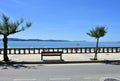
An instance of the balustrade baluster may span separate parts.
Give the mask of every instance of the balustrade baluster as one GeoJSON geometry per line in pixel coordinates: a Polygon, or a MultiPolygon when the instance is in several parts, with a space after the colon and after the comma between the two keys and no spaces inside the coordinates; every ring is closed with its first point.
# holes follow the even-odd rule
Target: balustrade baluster
{"type": "MultiPolygon", "coordinates": [[[[80,54],[85,53],[95,53],[96,48],[94,47],[84,47],[82,48],[10,48],[6,51],[8,51],[8,54],[39,54],[43,51],[56,52],[60,51],[66,54],[77,53],[82,53],[80,54]]],[[[99,53],[120,53],[120,47],[99,47],[98,52],[99,53]]],[[[1,47],[0,52],[0,54],[3,54],[3,50],[1,47]]]]}

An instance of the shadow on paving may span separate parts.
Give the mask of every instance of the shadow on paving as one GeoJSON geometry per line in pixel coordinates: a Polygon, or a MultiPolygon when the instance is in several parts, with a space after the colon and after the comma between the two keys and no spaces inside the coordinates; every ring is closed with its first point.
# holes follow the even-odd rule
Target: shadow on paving
{"type": "MultiPolygon", "coordinates": [[[[37,69],[37,66],[28,65],[30,66],[23,64],[0,64],[0,69],[11,69],[9,68],[17,69],[37,69]]],[[[39,64],[39,66],[40,66],[40,65],[39,64]]],[[[41,64],[41,66],[42,66],[42,65],[41,64]]]]}
{"type": "Polygon", "coordinates": [[[117,65],[120,65],[120,62],[106,62],[105,64],[117,65]]]}
{"type": "Polygon", "coordinates": [[[107,78],[109,79],[105,79],[104,81],[120,81],[120,80],[115,79],[111,78],[107,78]]]}

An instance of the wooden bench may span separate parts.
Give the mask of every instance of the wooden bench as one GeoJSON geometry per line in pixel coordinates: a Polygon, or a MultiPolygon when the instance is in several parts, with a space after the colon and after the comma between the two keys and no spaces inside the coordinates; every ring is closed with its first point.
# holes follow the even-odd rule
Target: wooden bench
{"type": "Polygon", "coordinates": [[[43,56],[60,56],[60,60],[62,60],[62,53],[64,52],[41,52],[41,60],[43,60],[43,56]]]}

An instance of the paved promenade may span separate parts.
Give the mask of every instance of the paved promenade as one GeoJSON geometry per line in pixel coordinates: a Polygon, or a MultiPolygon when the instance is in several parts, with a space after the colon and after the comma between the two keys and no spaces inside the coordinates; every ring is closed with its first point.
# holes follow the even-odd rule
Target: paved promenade
{"type": "MultiPolygon", "coordinates": [[[[41,61],[41,55],[39,54],[24,54],[18,55],[20,54],[16,55],[18,54],[12,54],[14,55],[9,55],[9,59],[12,61],[19,62],[38,62],[42,63],[44,61],[41,61]]],[[[88,54],[84,53],[82,54],[62,54],[62,58],[64,61],[62,62],[81,62],[90,61],[91,62],[90,58],[93,58],[94,56],[94,54],[88,54]]],[[[98,61],[101,61],[110,60],[108,61],[113,60],[120,60],[120,53],[99,53],[98,56],[98,61]]],[[[58,56],[44,56],[43,59],[47,61],[53,61],[60,60],[60,57],[58,56]]],[[[4,60],[3,59],[3,55],[0,55],[0,61],[4,60]]]]}

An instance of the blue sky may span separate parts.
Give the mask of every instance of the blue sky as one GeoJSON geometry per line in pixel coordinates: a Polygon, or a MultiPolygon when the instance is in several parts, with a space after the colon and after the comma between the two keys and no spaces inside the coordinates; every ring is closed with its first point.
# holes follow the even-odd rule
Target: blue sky
{"type": "Polygon", "coordinates": [[[86,33],[87,32],[91,29],[97,26],[105,26],[108,28],[106,36],[100,39],[102,41],[120,41],[120,17],[120,0],[0,0],[0,16],[1,16],[3,12],[5,14],[11,18],[11,20],[15,20],[17,19],[24,18],[26,22],[27,21],[31,21],[33,23],[31,27],[31,28],[28,29],[22,32],[9,36],[10,37],[20,38],[31,39],[31,38],[36,39],[51,39],[70,40],[75,40],[80,41],[78,40],[97,41],[93,38],[89,37],[86,33]]]}

